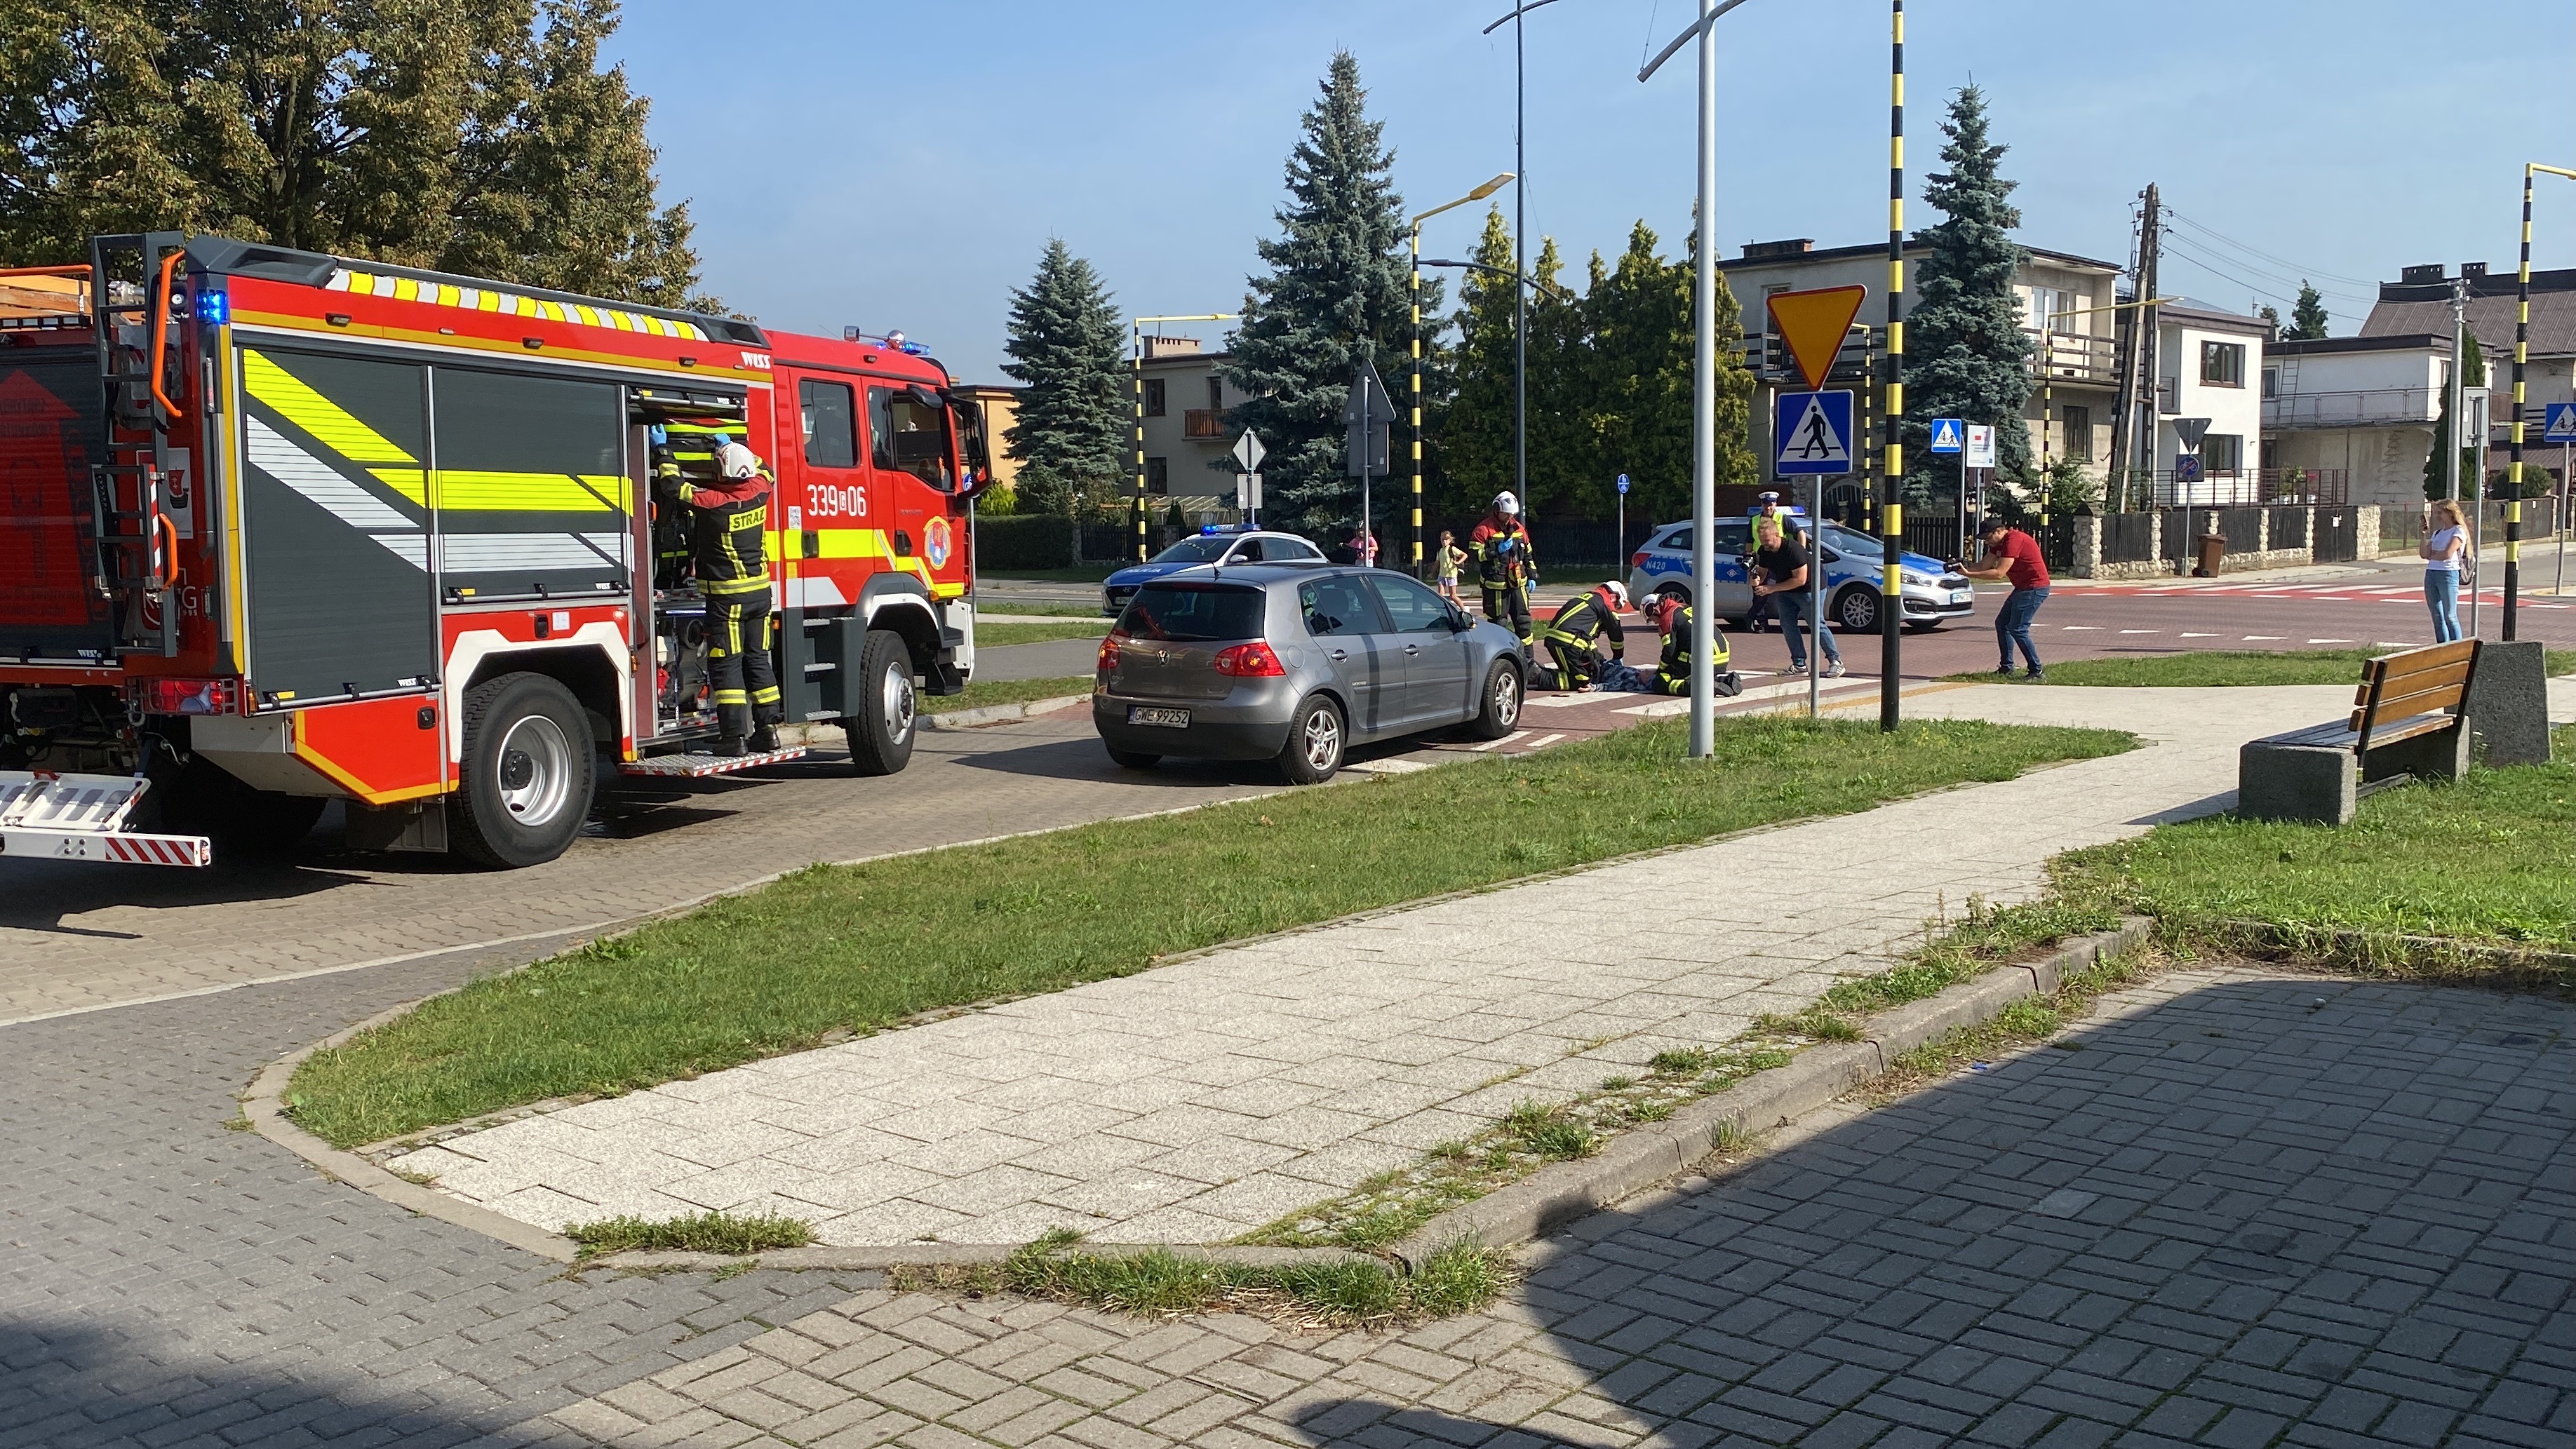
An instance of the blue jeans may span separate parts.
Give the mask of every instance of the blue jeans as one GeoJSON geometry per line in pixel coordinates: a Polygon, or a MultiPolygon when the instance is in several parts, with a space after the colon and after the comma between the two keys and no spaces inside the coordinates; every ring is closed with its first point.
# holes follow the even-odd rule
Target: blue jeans
{"type": "MultiPolygon", "coordinates": [[[[1805,620],[1808,595],[1804,588],[1769,595],[1788,646],[1792,669],[1803,669],[1806,662],[1805,620]]],[[[1840,663],[1838,647],[1830,625],[1819,620],[1818,635],[1822,652],[1826,659],[1840,663]]]]}
{"type": "Polygon", "coordinates": [[[1999,671],[2009,671],[2013,661],[2013,650],[2017,644],[2031,674],[2041,673],[2042,666],[2030,630],[2033,619],[2051,593],[2047,587],[2032,589],[2015,589],[1999,607],[1996,622],[2000,658],[1999,671]]]}
{"type": "Polygon", "coordinates": [[[2454,642],[2462,638],[2463,632],[2457,611],[2460,575],[2457,571],[2428,569],[2424,576],[2424,592],[2433,623],[2436,643],[2454,642]]]}

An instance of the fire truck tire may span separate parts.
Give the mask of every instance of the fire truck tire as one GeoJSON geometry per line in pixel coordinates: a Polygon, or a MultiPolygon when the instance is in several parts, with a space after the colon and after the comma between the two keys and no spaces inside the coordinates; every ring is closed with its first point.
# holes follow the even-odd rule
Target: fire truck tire
{"type": "Polygon", "coordinates": [[[860,776],[882,776],[900,772],[908,763],[918,732],[917,693],[910,651],[901,636],[889,630],[871,630],[865,635],[859,672],[861,713],[841,719],[853,766],[860,776]]]}
{"type": "Polygon", "coordinates": [[[594,789],[594,738],[585,712],[565,686],[547,676],[525,672],[502,675],[467,692],[463,704],[463,745],[453,846],[458,853],[489,867],[519,869],[559,857],[577,836],[588,812],[594,789]]]}
{"type": "Polygon", "coordinates": [[[169,784],[159,812],[161,828],[176,833],[205,835],[214,845],[219,859],[241,855],[276,855],[292,849],[310,834],[329,801],[325,799],[256,789],[204,758],[192,758],[169,784]]]}

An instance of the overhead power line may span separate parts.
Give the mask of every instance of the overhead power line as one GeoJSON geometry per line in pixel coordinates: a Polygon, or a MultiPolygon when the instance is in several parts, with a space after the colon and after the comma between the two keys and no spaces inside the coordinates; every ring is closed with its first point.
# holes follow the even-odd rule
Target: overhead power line
{"type": "Polygon", "coordinates": [[[2375,288],[2378,284],[2375,280],[2350,277],[2307,266],[2238,241],[2186,215],[2167,209],[2165,213],[2168,220],[2181,222],[2210,241],[2291,270],[2304,279],[2319,278],[2349,285],[2375,288]]]}

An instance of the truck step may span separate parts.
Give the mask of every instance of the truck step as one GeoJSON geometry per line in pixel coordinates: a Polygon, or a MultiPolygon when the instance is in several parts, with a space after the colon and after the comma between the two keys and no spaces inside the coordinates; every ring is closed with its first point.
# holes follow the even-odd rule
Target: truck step
{"type": "Polygon", "coordinates": [[[657,755],[619,763],[621,775],[675,778],[700,778],[728,774],[800,758],[808,752],[804,746],[794,746],[766,752],[752,752],[737,756],[723,756],[707,753],[685,753],[657,755]]]}
{"type": "Polygon", "coordinates": [[[0,770],[0,857],[205,867],[212,863],[211,842],[204,836],[141,833],[123,829],[126,819],[149,785],[139,777],[0,770]]]}

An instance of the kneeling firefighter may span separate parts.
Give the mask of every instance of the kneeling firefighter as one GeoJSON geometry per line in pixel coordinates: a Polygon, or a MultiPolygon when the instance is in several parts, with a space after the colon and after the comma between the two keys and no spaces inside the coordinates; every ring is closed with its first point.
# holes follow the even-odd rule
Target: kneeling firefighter
{"type": "Polygon", "coordinates": [[[1514,493],[1507,491],[1496,494],[1488,513],[1469,534],[1469,551],[1475,559],[1483,596],[1483,611],[1488,620],[1505,624],[1527,646],[1531,638],[1532,617],[1527,590],[1537,580],[1538,572],[1530,534],[1520,518],[1520,505],[1514,493]]]}
{"type": "Polygon", "coordinates": [[[1624,634],[1619,615],[1629,605],[1625,586],[1616,581],[1605,581],[1563,605],[1538,635],[1548,646],[1554,665],[1555,688],[1562,691],[1589,689],[1597,683],[1600,671],[1597,643],[1606,632],[1615,658],[1624,661],[1624,634]]]}
{"type": "MultiPolygon", "coordinates": [[[[1679,696],[1690,692],[1692,652],[1696,619],[1694,609],[1676,593],[1659,593],[1649,607],[1649,615],[1663,636],[1660,660],[1652,681],[1655,692],[1679,696]]],[[[1711,628],[1711,651],[1714,695],[1730,698],[1742,692],[1741,676],[1729,668],[1730,649],[1722,629],[1711,628]]]]}
{"type": "Polygon", "coordinates": [[[775,478],[752,450],[727,438],[714,449],[721,483],[705,486],[656,470],[660,490],[697,510],[692,561],[698,587],[706,603],[709,634],[709,667],[720,729],[715,754],[727,757],[779,748],[775,727],[784,715],[769,642],[773,603],[764,548],[768,501],[775,478]]]}

